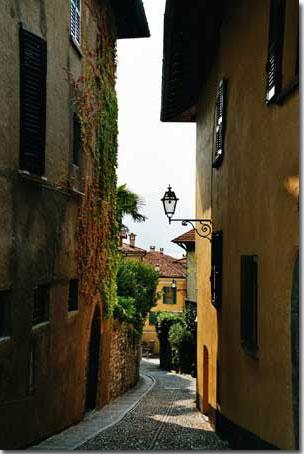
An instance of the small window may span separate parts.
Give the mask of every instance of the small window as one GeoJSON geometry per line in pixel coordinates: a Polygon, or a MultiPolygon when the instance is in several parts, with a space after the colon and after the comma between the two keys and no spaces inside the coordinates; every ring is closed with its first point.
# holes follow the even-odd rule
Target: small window
{"type": "Polygon", "coordinates": [[[69,288],[69,292],[68,307],[68,311],[77,311],[78,309],[78,279],[73,279],[70,281],[69,288]]]}
{"type": "Polygon", "coordinates": [[[34,295],[33,318],[33,325],[35,325],[49,320],[50,304],[50,285],[39,285],[34,291],[34,295]]]}
{"type": "Polygon", "coordinates": [[[149,315],[149,325],[155,326],[156,324],[156,312],[150,312],[149,315]]]}
{"type": "Polygon", "coordinates": [[[10,298],[11,292],[8,290],[0,290],[0,338],[2,337],[6,337],[10,335],[11,321],[11,309],[10,298]]]}
{"type": "Polygon", "coordinates": [[[223,246],[223,231],[217,231],[212,233],[211,254],[211,274],[210,278],[211,288],[211,302],[216,308],[220,307],[222,300],[222,258],[223,254],[222,250],[223,246]]]}
{"type": "Polygon", "coordinates": [[[73,129],[73,164],[79,167],[80,162],[81,142],[81,127],[77,114],[74,114],[73,129]]]}
{"type": "Polygon", "coordinates": [[[34,34],[26,30],[21,25],[20,30],[20,169],[40,176],[44,174],[45,166],[45,140],[46,118],[46,82],[47,60],[47,50],[46,41],[34,34]]]}
{"type": "Polygon", "coordinates": [[[223,159],[224,153],[224,145],[225,123],[225,98],[227,81],[224,79],[222,79],[219,84],[218,89],[216,100],[216,110],[215,117],[216,127],[215,146],[212,167],[217,168],[221,165],[223,159]]]}
{"type": "Polygon", "coordinates": [[[242,345],[251,352],[255,353],[257,349],[257,284],[257,269],[258,263],[257,256],[242,255],[241,258],[241,335],[242,345]]]}
{"type": "Polygon", "coordinates": [[[71,16],[70,30],[72,38],[73,38],[78,46],[82,45],[81,44],[81,0],[70,0],[71,16]]]}
{"type": "Polygon", "coordinates": [[[170,287],[163,287],[163,304],[176,304],[176,288],[170,287]]]}

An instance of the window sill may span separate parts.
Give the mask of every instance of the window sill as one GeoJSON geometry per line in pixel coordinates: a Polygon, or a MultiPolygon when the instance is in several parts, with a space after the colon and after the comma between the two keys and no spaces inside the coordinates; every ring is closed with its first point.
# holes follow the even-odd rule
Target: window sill
{"type": "Polygon", "coordinates": [[[0,345],[3,344],[7,343],[11,341],[11,337],[9,336],[0,336],[0,345]]]}
{"type": "Polygon", "coordinates": [[[37,323],[37,324],[32,326],[32,332],[43,331],[47,329],[48,329],[50,322],[48,321],[43,321],[45,322],[37,323]]]}
{"type": "Polygon", "coordinates": [[[83,57],[83,53],[80,47],[71,34],[70,35],[70,42],[71,42],[79,57],[81,58],[83,57]]]}
{"type": "Polygon", "coordinates": [[[68,311],[68,320],[72,320],[76,318],[78,316],[79,312],[78,308],[77,310],[74,310],[68,311]]]}
{"type": "Polygon", "coordinates": [[[293,81],[288,84],[285,88],[280,91],[271,103],[268,104],[273,104],[278,105],[280,106],[284,104],[285,100],[299,88],[299,76],[297,76],[293,81]]]}
{"type": "Polygon", "coordinates": [[[24,170],[18,170],[18,175],[23,179],[26,181],[33,183],[39,186],[46,183],[47,182],[47,178],[45,176],[41,176],[32,174],[28,171],[24,170]]]}
{"type": "Polygon", "coordinates": [[[256,360],[258,360],[259,359],[258,354],[258,347],[256,346],[251,346],[244,342],[242,342],[242,347],[245,353],[249,356],[256,360]]]}

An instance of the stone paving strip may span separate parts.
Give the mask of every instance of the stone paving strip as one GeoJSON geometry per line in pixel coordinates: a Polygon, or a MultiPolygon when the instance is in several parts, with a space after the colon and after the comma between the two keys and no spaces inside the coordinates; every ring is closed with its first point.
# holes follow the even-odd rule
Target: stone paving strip
{"type": "Polygon", "coordinates": [[[91,412],[85,415],[84,419],[79,423],[66,429],[62,432],[52,436],[40,443],[29,448],[30,451],[35,450],[41,451],[54,450],[74,450],[88,440],[117,423],[129,412],[134,409],[141,399],[153,388],[155,381],[153,377],[145,374],[141,374],[140,379],[135,387],[100,410],[91,412]]]}
{"type": "Polygon", "coordinates": [[[150,360],[143,360],[141,366],[141,371],[154,377],[156,383],[152,390],[143,397],[135,408],[131,411],[118,423],[100,433],[77,448],[81,451],[92,450],[105,450],[114,451],[118,450],[129,451],[137,450],[141,451],[158,450],[162,451],[171,450],[189,451],[194,450],[229,450],[228,443],[220,439],[211,427],[208,421],[196,408],[195,400],[196,386],[196,380],[188,375],[182,375],[161,371],[157,362],[150,360]]]}

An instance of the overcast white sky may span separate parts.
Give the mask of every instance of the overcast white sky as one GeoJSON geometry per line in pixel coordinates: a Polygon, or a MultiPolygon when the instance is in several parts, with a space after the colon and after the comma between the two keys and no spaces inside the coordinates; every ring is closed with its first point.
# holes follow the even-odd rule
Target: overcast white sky
{"type": "Polygon", "coordinates": [[[170,183],[179,200],[175,217],[194,218],[195,186],[195,123],[160,123],[161,87],[163,44],[163,20],[166,0],[145,0],[144,4],[151,34],[151,38],[118,40],[118,72],[117,87],[119,107],[119,135],[118,184],[127,183],[128,188],[144,198],[146,205],[141,212],[149,218],[145,223],[134,223],[127,216],[123,222],[137,235],[136,242],[137,246],[147,249],[153,244],[157,250],[162,246],[169,255],[181,256],[183,252],[181,248],[171,243],[172,239],[191,228],[182,226],[178,221],[169,225],[160,200],[170,183]]]}

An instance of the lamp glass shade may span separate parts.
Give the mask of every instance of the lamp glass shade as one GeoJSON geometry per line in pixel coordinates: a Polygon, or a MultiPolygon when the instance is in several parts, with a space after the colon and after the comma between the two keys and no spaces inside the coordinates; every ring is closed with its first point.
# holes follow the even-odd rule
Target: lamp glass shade
{"type": "Polygon", "coordinates": [[[171,285],[173,289],[176,288],[176,281],[173,279],[171,283],[171,285]]]}
{"type": "Polygon", "coordinates": [[[175,211],[178,199],[175,194],[173,190],[172,192],[170,185],[169,185],[168,189],[165,193],[164,197],[161,200],[163,203],[165,214],[170,218],[172,217],[175,211]]]}

